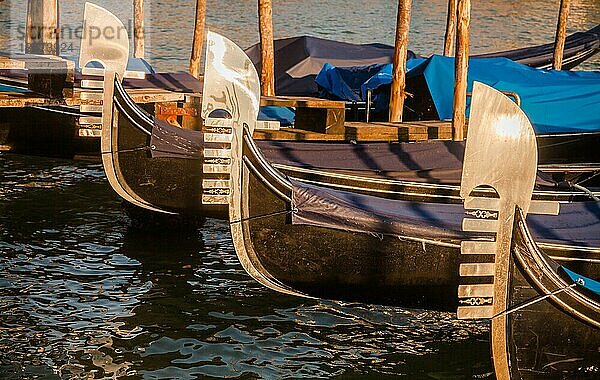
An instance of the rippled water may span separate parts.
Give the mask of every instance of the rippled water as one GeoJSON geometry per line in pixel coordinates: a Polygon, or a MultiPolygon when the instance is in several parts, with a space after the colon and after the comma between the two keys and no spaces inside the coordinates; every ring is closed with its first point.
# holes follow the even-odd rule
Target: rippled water
{"type": "Polygon", "coordinates": [[[212,220],[200,231],[189,236],[157,235],[130,230],[119,201],[106,186],[100,165],[1,154],[0,202],[0,376],[19,378],[23,375],[56,374],[66,377],[141,375],[151,378],[211,376],[318,377],[357,374],[406,374],[437,378],[458,374],[485,374],[490,372],[486,323],[455,322],[452,314],[355,304],[309,301],[275,294],[252,281],[237,262],[226,223],[212,220]]]}
{"type": "MultiPolygon", "coordinates": [[[[63,161],[0,154],[0,377],[12,378],[33,377],[104,377],[191,378],[209,376],[253,378],[258,377],[394,377],[444,379],[492,377],[486,322],[457,322],[452,314],[358,304],[310,301],[275,294],[252,281],[237,262],[226,223],[209,220],[204,228],[190,235],[144,233],[130,229],[119,200],[109,188],[98,163],[63,161]]],[[[291,36],[305,33],[356,42],[393,42],[396,2],[379,0],[368,2],[317,1],[275,1],[276,36],[291,36]]],[[[492,0],[474,3],[473,52],[485,52],[551,41],[558,2],[492,0]]],[[[182,70],[186,69],[194,1],[148,1],[149,59],[161,70],[182,70]]],[[[247,47],[257,39],[255,0],[228,2],[209,1],[208,25],[247,47]]],[[[410,47],[423,55],[440,51],[445,18],[445,0],[415,1],[410,47]]],[[[600,21],[600,5],[597,0],[574,0],[570,30],[583,30],[600,21]]],[[[0,30],[0,50],[12,45],[8,30],[19,25],[6,9],[19,13],[26,2],[10,0],[0,3],[0,22],[12,20],[8,29],[0,30]]],[[[63,2],[63,23],[79,23],[82,0],[63,2]]],[[[108,0],[100,3],[126,19],[130,11],[129,1],[108,0]]],[[[600,58],[596,58],[584,68],[600,69],[600,58]]]]}

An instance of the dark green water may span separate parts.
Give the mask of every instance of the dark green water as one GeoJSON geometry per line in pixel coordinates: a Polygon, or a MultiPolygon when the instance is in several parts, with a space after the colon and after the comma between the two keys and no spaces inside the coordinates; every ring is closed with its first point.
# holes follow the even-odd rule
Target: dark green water
{"type": "Polygon", "coordinates": [[[0,154],[0,287],[0,376],[10,378],[27,376],[100,377],[127,376],[154,378],[191,378],[199,376],[254,377],[305,377],[406,375],[410,378],[465,378],[490,372],[487,324],[456,322],[452,314],[367,305],[311,301],[280,295],[262,287],[247,276],[237,261],[226,222],[209,221],[201,231],[188,235],[145,233],[130,229],[120,201],[107,186],[100,165],[0,154]]]}
{"type": "MultiPolygon", "coordinates": [[[[236,259],[227,223],[209,220],[204,228],[190,235],[143,233],[130,229],[119,198],[111,191],[98,164],[0,154],[0,378],[114,378],[195,378],[209,376],[251,378],[308,377],[447,379],[492,378],[487,323],[457,322],[452,314],[358,304],[311,301],[279,295],[256,284],[243,270],[236,259]]],[[[338,0],[325,2],[275,1],[276,37],[306,33],[353,42],[393,42],[396,1],[348,2],[338,0]]],[[[473,3],[473,52],[495,51],[551,41],[558,2],[493,0],[473,3]]],[[[184,70],[187,66],[194,1],[148,1],[148,57],[160,70],[184,70]]],[[[212,1],[208,1],[208,26],[246,47],[257,40],[255,1],[212,1]]],[[[414,1],[410,48],[422,54],[440,52],[445,18],[445,0],[414,1]]],[[[0,3],[0,22],[8,27],[0,31],[0,50],[16,45],[9,29],[18,27],[25,1],[8,0],[0,3]]],[[[570,30],[583,30],[600,21],[600,3],[596,0],[574,0],[570,30]]],[[[83,0],[62,2],[64,23],[80,23],[83,0]]],[[[131,2],[111,0],[99,2],[127,20],[131,2]]],[[[585,69],[600,69],[600,58],[595,58],[585,69]]]]}

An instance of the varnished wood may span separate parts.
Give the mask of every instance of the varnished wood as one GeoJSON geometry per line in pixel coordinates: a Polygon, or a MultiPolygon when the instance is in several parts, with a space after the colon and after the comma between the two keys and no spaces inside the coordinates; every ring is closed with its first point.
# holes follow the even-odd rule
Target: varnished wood
{"type": "Polygon", "coordinates": [[[557,70],[561,70],[562,66],[567,26],[570,9],[571,0],[561,0],[558,20],[555,41],[555,46],[553,60],[553,69],[557,70]]]}
{"type": "Polygon", "coordinates": [[[457,2],[457,0],[448,0],[448,8],[446,28],[444,44],[444,48],[443,52],[444,56],[452,56],[453,54],[454,43],[456,31],[457,2]]]}
{"type": "Polygon", "coordinates": [[[58,0],[28,0],[28,6],[25,49],[26,53],[41,54],[58,55],[59,51],[59,29],[58,0]]]}
{"type": "Polygon", "coordinates": [[[454,140],[463,140],[464,136],[463,132],[466,116],[467,77],[468,69],[469,45],[469,32],[470,22],[471,4],[470,0],[458,0],[457,5],[457,28],[455,70],[455,79],[453,109],[453,124],[454,140]]]}
{"type": "Polygon", "coordinates": [[[144,58],[145,54],[145,48],[144,25],[144,0],[135,0],[133,5],[134,9],[134,58],[144,58]]]}
{"type": "Polygon", "coordinates": [[[261,106],[293,107],[316,108],[344,109],[346,104],[342,101],[337,101],[317,98],[309,97],[274,96],[261,96],[261,106]]]}
{"type": "Polygon", "coordinates": [[[196,11],[194,32],[191,57],[190,62],[190,69],[189,67],[190,74],[196,78],[200,78],[200,70],[201,56],[203,44],[204,33],[206,14],[206,0],[197,0],[196,7],[196,11]]]}
{"type": "MultiPolygon", "coordinates": [[[[45,98],[32,93],[0,93],[0,108],[20,108],[34,105],[41,106],[54,106],[58,105],[75,106],[84,104],[93,105],[97,105],[99,101],[91,99],[81,99],[82,89],[75,89],[72,97],[57,99],[45,98]]],[[[181,101],[185,99],[185,94],[171,92],[164,90],[132,89],[126,90],[135,103],[155,103],[181,101]]]]}
{"type": "Polygon", "coordinates": [[[451,123],[442,121],[432,121],[424,122],[416,122],[394,123],[389,122],[373,123],[351,122],[345,123],[345,128],[344,133],[334,134],[320,133],[299,129],[287,128],[276,131],[271,131],[255,130],[253,136],[255,140],[303,141],[355,141],[359,142],[376,141],[385,141],[389,142],[402,141],[421,141],[431,139],[451,139],[452,129],[451,123]]]}
{"type": "Polygon", "coordinates": [[[259,27],[261,46],[261,91],[263,96],[271,96],[275,95],[274,57],[274,38],[272,14],[272,0],[258,0],[259,23],[259,27]]]}
{"type": "Polygon", "coordinates": [[[406,62],[408,51],[408,37],[410,26],[410,19],[412,0],[400,0],[398,6],[397,24],[396,31],[395,48],[393,60],[393,72],[390,103],[389,120],[393,122],[401,122],[403,110],[406,84],[406,62]]]}

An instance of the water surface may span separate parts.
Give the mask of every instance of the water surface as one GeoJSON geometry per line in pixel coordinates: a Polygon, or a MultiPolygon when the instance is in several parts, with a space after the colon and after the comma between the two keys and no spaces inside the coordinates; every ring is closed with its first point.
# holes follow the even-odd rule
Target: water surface
{"type": "MultiPolygon", "coordinates": [[[[492,378],[487,322],[457,322],[452,314],[359,304],[306,300],[280,295],[260,286],[247,276],[237,261],[226,223],[209,220],[204,228],[190,234],[140,232],[130,228],[119,199],[109,188],[99,164],[0,154],[0,377],[83,378],[129,377],[133,378],[264,377],[354,377],[432,379],[492,378]]],[[[277,37],[308,34],[352,42],[394,42],[395,1],[346,2],[339,1],[275,1],[275,32],[277,37]]],[[[558,2],[493,0],[473,3],[472,52],[479,53],[549,42],[553,38],[558,2]]],[[[159,70],[186,70],[195,2],[181,1],[148,1],[148,58],[159,70]]],[[[208,26],[246,47],[257,41],[256,1],[212,1],[208,1],[208,26]]],[[[422,55],[441,52],[445,18],[445,0],[414,1],[410,47],[422,55]]],[[[18,43],[8,37],[17,26],[26,2],[10,0],[0,3],[0,22],[7,26],[0,31],[0,51],[18,43]]],[[[574,0],[570,31],[587,29],[600,21],[600,5],[597,0],[574,0]]],[[[81,18],[83,1],[62,1],[63,23],[76,25],[81,18]]],[[[132,11],[128,1],[109,0],[100,2],[126,20],[132,11]]],[[[595,58],[583,68],[600,70],[600,58],[595,58]]]]}

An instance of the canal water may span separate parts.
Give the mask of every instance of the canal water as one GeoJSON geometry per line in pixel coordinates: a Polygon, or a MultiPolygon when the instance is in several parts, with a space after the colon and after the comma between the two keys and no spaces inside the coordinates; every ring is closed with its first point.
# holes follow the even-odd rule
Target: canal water
{"type": "MultiPolygon", "coordinates": [[[[457,322],[451,313],[301,299],[277,294],[260,286],[247,276],[237,261],[226,223],[209,219],[203,229],[185,234],[133,230],[117,196],[109,189],[100,164],[0,154],[0,378],[191,378],[206,377],[263,378],[306,377],[445,379],[492,378],[487,322],[457,322]]],[[[275,0],[274,5],[276,37],[308,34],[352,42],[393,42],[396,1],[376,0],[367,2],[275,0]]],[[[553,38],[558,1],[537,0],[527,1],[492,0],[473,2],[472,50],[476,53],[501,50],[546,42],[553,38]]],[[[147,1],[147,55],[158,70],[186,70],[194,11],[193,0],[147,1]]],[[[255,0],[208,2],[208,26],[246,47],[258,40],[255,0]]],[[[445,0],[414,0],[410,48],[423,55],[440,53],[445,20],[445,0]]],[[[0,51],[15,46],[25,1],[7,0],[0,3],[0,51]]],[[[600,3],[596,0],[573,0],[570,31],[583,30],[600,22],[600,3]]],[[[62,1],[63,25],[76,25],[80,22],[83,1],[62,1]]],[[[100,3],[127,21],[132,10],[128,1],[105,0],[100,3]]],[[[600,57],[582,67],[600,71],[600,57]]]]}

